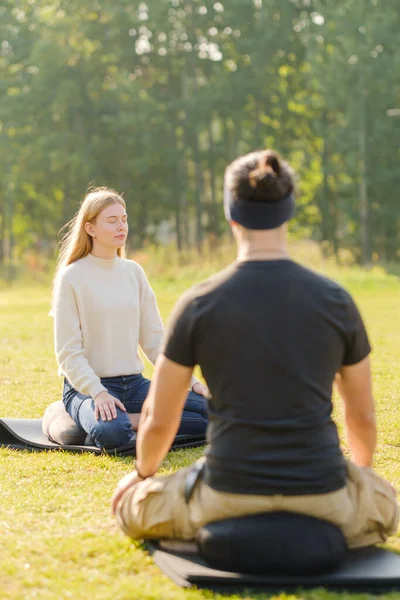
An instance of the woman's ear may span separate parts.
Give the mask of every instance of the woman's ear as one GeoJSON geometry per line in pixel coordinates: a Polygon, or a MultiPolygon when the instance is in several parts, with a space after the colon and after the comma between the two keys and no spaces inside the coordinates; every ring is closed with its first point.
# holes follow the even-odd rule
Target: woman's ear
{"type": "Polygon", "coordinates": [[[95,238],[95,234],[93,226],[90,222],[86,222],[84,226],[86,233],[92,237],[95,238]]]}

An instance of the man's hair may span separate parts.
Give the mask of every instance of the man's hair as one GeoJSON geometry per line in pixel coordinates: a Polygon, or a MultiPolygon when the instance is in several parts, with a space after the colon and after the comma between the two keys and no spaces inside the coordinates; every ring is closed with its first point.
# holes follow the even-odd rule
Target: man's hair
{"type": "Polygon", "coordinates": [[[233,196],[243,201],[256,202],[272,202],[281,200],[294,191],[294,175],[289,165],[275,152],[271,150],[264,150],[251,153],[236,159],[227,167],[226,174],[226,180],[229,188],[233,196]]]}

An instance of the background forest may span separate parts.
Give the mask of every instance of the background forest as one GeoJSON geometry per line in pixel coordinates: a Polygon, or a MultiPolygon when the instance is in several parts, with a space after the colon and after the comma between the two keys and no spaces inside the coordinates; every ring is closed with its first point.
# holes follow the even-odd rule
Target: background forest
{"type": "Polygon", "coordinates": [[[147,242],[174,242],[179,250],[194,246],[200,252],[204,241],[215,245],[227,230],[222,212],[223,174],[226,164],[236,156],[257,148],[274,147],[292,163],[299,176],[298,208],[292,229],[296,235],[317,240],[326,254],[345,255],[364,265],[374,261],[394,261],[400,257],[400,160],[400,21],[399,0],[242,0],[149,0],[140,3],[129,0],[3,0],[0,9],[0,260],[3,270],[31,252],[53,257],[59,229],[73,216],[89,185],[108,185],[124,193],[130,216],[130,247],[137,249],[147,242]]]}

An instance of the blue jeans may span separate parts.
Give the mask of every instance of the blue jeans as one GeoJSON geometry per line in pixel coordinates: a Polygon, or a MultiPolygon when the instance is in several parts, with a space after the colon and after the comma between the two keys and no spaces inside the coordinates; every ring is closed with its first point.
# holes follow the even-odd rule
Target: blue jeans
{"type": "MultiPolygon", "coordinates": [[[[127,411],[126,413],[117,408],[117,417],[111,421],[96,420],[94,416],[94,402],[91,397],[80,393],[74,389],[68,380],[64,378],[63,400],[66,410],[76,424],[92,437],[96,445],[101,448],[114,448],[128,445],[134,442],[136,436],[127,413],[135,414],[140,413],[144,402],[148,394],[150,381],[139,374],[133,375],[101,378],[101,382],[111,395],[119,399],[124,405],[127,411]]],[[[185,405],[178,434],[204,435],[208,422],[208,410],[207,401],[204,397],[189,391],[185,405]]]]}

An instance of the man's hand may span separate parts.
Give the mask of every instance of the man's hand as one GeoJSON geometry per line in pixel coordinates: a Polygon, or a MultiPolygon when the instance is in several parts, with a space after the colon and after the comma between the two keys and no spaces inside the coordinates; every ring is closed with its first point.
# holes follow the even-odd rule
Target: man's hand
{"type": "MultiPolygon", "coordinates": [[[[385,482],[389,485],[390,489],[396,499],[397,496],[397,490],[395,486],[389,480],[385,478],[385,482]]],[[[365,466],[360,468],[367,471],[374,472],[374,471],[373,467],[365,466]]]]}
{"type": "Polygon", "coordinates": [[[115,515],[117,506],[119,501],[124,493],[131,487],[135,484],[143,480],[143,478],[139,476],[136,470],[130,473],[129,473],[122,478],[118,483],[115,491],[112,498],[112,514],[115,515]]]}
{"type": "Polygon", "coordinates": [[[95,419],[99,420],[100,416],[103,421],[110,421],[117,418],[117,414],[116,406],[117,407],[124,412],[126,412],[126,408],[121,401],[110,394],[106,391],[102,391],[96,396],[94,400],[95,410],[95,419]]]}
{"type": "Polygon", "coordinates": [[[196,382],[192,387],[192,391],[208,399],[210,398],[210,393],[208,387],[200,382],[196,382]]]}

